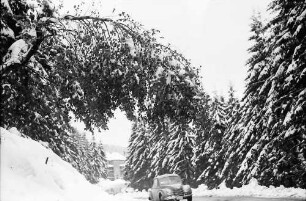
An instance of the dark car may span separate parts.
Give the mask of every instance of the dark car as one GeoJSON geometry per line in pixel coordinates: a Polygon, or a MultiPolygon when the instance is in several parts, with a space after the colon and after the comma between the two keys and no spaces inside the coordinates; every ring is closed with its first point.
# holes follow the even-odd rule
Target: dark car
{"type": "Polygon", "coordinates": [[[179,175],[173,174],[167,174],[155,177],[153,181],[153,185],[151,189],[149,189],[149,200],[156,201],[177,200],[187,199],[187,201],[192,201],[192,191],[189,185],[183,185],[182,180],[179,175]]]}

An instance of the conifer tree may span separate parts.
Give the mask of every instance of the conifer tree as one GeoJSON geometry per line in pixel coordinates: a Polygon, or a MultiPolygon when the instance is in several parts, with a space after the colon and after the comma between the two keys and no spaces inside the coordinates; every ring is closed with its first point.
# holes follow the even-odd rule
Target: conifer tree
{"type": "Polygon", "coordinates": [[[270,7],[276,14],[276,17],[265,26],[260,19],[255,18],[251,27],[253,34],[251,38],[255,43],[249,50],[252,54],[250,60],[248,61],[249,73],[247,80],[247,88],[245,92],[241,115],[236,124],[228,131],[223,143],[229,143],[222,151],[227,159],[222,170],[222,176],[230,186],[238,186],[246,183],[253,177],[257,178],[262,185],[284,185],[288,187],[292,186],[305,188],[305,177],[301,177],[305,168],[305,129],[305,111],[305,101],[304,97],[305,85],[305,56],[303,56],[305,51],[305,27],[301,21],[305,21],[306,13],[306,5],[304,1],[273,1],[270,7]]]}
{"type": "Polygon", "coordinates": [[[226,117],[226,124],[227,122],[226,129],[227,129],[232,125],[232,121],[233,121],[239,117],[235,117],[239,114],[239,110],[240,104],[238,99],[235,95],[235,91],[232,85],[230,85],[229,88],[228,95],[228,99],[226,103],[225,109],[226,117]]]}
{"type": "Polygon", "coordinates": [[[152,146],[150,150],[150,157],[152,160],[151,165],[151,169],[152,173],[148,174],[152,177],[164,174],[171,173],[170,170],[171,167],[167,164],[169,164],[170,154],[168,151],[168,147],[170,139],[170,128],[171,124],[170,119],[165,119],[161,122],[151,125],[152,128],[150,136],[150,140],[152,144],[152,146]]]}
{"type": "Polygon", "coordinates": [[[101,178],[105,179],[106,177],[106,161],[105,154],[103,150],[103,147],[101,143],[97,143],[94,136],[93,136],[92,140],[89,144],[89,147],[87,153],[87,158],[86,156],[87,162],[87,168],[88,168],[86,176],[89,181],[94,184],[98,183],[101,178]]]}
{"type": "Polygon", "coordinates": [[[86,138],[86,132],[80,132],[73,128],[69,138],[69,143],[67,143],[68,148],[67,152],[69,153],[66,160],[75,168],[82,174],[83,174],[88,181],[92,183],[96,183],[102,178],[106,178],[106,163],[105,154],[103,149],[103,145],[99,142],[96,142],[94,135],[90,141],[86,138]]]}
{"type": "Polygon", "coordinates": [[[223,97],[219,97],[215,94],[210,104],[209,122],[208,131],[206,134],[202,134],[203,138],[198,140],[202,140],[201,151],[203,152],[196,155],[199,155],[199,162],[200,173],[198,176],[197,180],[204,183],[210,187],[210,188],[218,186],[220,180],[220,176],[218,171],[223,162],[223,157],[220,157],[219,152],[223,145],[221,144],[224,134],[225,130],[227,127],[227,123],[226,106],[225,101],[223,97]]]}
{"type": "Polygon", "coordinates": [[[125,179],[131,182],[131,187],[142,190],[143,189],[147,189],[151,187],[151,182],[152,178],[148,177],[151,171],[151,166],[150,149],[152,145],[149,139],[150,132],[148,126],[144,122],[138,121],[133,123],[132,129],[132,133],[129,142],[128,155],[125,167],[126,172],[125,179]]]}
{"type": "Polygon", "coordinates": [[[194,161],[196,167],[195,170],[195,180],[196,184],[208,183],[206,183],[208,176],[202,173],[212,166],[212,164],[210,160],[209,161],[210,151],[209,142],[213,125],[213,122],[212,117],[210,111],[210,103],[211,101],[209,96],[205,94],[203,94],[200,105],[198,115],[194,122],[195,128],[194,126],[195,140],[195,145],[193,161],[194,161]]]}
{"type": "Polygon", "coordinates": [[[194,153],[195,147],[195,134],[193,130],[195,126],[191,123],[187,124],[186,122],[178,122],[170,124],[170,136],[166,153],[168,154],[168,164],[167,164],[170,168],[170,173],[175,173],[181,176],[181,178],[189,184],[193,184],[194,182],[195,164],[193,160],[194,153]]]}
{"type": "Polygon", "coordinates": [[[226,108],[225,101],[223,96],[218,97],[216,94],[213,98],[211,105],[211,115],[214,122],[213,125],[213,132],[215,132],[219,134],[223,134],[226,128],[227,122],[226,108]]]}
{"type": "Polygon", "coordinates": [[[306,60],[305,56],[306,46],[306,29],[305,25],[306,17],[306,2],[301,0],[295,1],[284,1],[274,0],[271,5],[271,9],[278,14],[268,25],[268,29],[273,33],[271,41],[272,45],[271,60],[272,64],[270,70],[269,77],[261,88],[269,90],[263,111],[267,118],[266,127],[263,133],[268,136],[269,142],[267,142],[259,155],[267,155],[260,164],[259,171],[262,172],[260,176],[260,181],[264,183],[272,181],[268,175],[273,175],[272,183],[288,186],[306,187],[305,173],[306,157],[305,152],[306,146],[305,141],[306,123],[306,101],[305,97],[306,89],[306,60]]]}

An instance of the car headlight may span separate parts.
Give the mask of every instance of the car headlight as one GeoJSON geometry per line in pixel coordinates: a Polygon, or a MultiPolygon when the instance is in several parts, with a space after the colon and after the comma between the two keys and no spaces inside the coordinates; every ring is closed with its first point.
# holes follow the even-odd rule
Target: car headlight
{"type": "Polygon", "coordinates": [[[165,194],[168,195],[173,195],[173,191],[170,189],[164,189],[165,194]]]}

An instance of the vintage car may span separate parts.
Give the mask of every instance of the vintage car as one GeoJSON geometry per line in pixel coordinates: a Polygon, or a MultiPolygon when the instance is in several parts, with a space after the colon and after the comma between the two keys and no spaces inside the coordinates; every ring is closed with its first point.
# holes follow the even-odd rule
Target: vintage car
{"type": "Polygon", "coordinates": [[[153,181],[153,185],[151,189],[149,189],[149,200],[156,201],[178,200],[187,199],[187,201],[192,201],[192,191],[189,185],[183,185],[182,180],[179,175],[173,174],[167,174],[155,177],[153,181]]]}

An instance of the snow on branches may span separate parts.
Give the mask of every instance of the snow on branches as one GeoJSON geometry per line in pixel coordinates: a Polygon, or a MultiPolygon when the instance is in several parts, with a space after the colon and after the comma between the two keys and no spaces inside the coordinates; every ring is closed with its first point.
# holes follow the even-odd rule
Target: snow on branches
{"type": "Polygon", "coordinates": [[[128,118],[132,120],[141,115],[153,122],[163,118],[182,119],[191,119],[196,114],[198,97],[201,91],[201,87],[197,71],[184,56],[167,46],[157,43],[157,30],[144,30],[141,25],[130,18],[127,14],[123,13],[116,18],[103,17],[98,13],[91,13],[87,15],[80,15],[78,10],[76,15],[64,15],[60,16],[55,8],[49,1],[30,0],[28,1],[1,1],[1,33],[0,57],[1,73],[1,126],[8,127],[14,126],[24,133],[36,140],[46,141],[54,151],[66,160],[73,160],[70,135],[71,130],[69,113],[74,113],[75,117],[85,123],[87,129],[92,130],[96,127],[100,129],[106,129],[108,121],[113,115],[115,109],[119,108],[126,112],[128,118]],[[155,76],[160,67],[164,69],[160,76],[155,76]]]}

